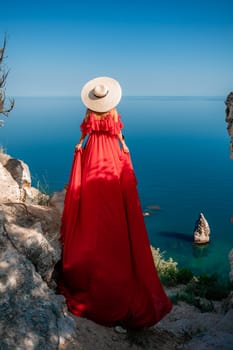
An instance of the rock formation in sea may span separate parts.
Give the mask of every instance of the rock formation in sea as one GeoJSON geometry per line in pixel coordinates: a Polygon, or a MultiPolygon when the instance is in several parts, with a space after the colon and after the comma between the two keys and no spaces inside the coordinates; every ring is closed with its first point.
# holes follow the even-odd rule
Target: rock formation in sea
{"type": "Polygon", "coordinates": [[[233,92],[230,92],[227,97],[225,102],[226,106],[226,111],[225,109],[226,115],[225,120],[228,124],[227,128],[228,132],[229,135],[231,139],[230,144],[230,148],[229,146],[230,152],[230,158],[233,159],[233,92]]]}
{"type": "Polygon", "coordinates": [[[200,213],[199,217],[195,224],[194,233],[194,244],[200,245],[203,244],[209,243],[210,239],[210,230],[209,225],[206,219],[203,214],[204,213],[200,213]]]}

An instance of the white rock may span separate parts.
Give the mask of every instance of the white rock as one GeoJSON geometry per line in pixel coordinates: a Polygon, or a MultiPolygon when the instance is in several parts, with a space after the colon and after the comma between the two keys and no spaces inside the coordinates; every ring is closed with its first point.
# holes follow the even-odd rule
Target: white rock
{"type": "Polygon", "coordinates": [[[9,173],[5,167],[0,163],[0,201],[5,202],[14,201],[18,202],[21,198],[21,195],[19,187],[17,183],[9,173]]]}
{"type": "Polygon", "coordinates": [[[200,213],[199,218],[196,222],[194,232],[194,243],[197,244],[204,244],[208,243],[210,239],[209,234],[210,236],[210,230],[209,225],[203,214],[204,213],[200,213]]]}
{"type": "Polygon", "coordinates": [[[18,184],[20,188],[29,187],[31,186],[31,177],[28,165],[26,164],[22,161],[14,158],[10,158],[5,165],[5,167],[11,175],[13,178],[18,184]]]}
{"type": "Polygon", "coordinates": [[[49,200],[49,196],[45,194],[44,194],[37,189],[33,187],[25,187],[22,189],[23,193],[23,201],[27,203],[28,204],[34,204],[47,205],[49,200]]]}
{"type": "Polygon", "coordinates": [[[5,153],[4,152],[0,146],[0,163],[4,166],[11,157],[11,156],[5,153]]]}

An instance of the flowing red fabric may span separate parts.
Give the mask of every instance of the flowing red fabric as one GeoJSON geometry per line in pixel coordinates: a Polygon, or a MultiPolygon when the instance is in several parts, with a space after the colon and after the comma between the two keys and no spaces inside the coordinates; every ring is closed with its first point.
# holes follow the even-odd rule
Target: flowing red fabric
{"type": "Polygon", "coordinates": [[[66,195],[61,230],[61,239],[63,243],[62,262],[62,279],[59,285],[60,292],[65,295],[68,307],[73,314],[91,319],[100,324],[108,326],[113,326],[119,323],[129,328],[136,328],[150,326],[156,323],[170,311],[172,306],[164,291],[156,271],[147,234],[137,189],[137,184],[129,153],[124,153],[120,147],[117,136],[123,126],[119,117],[117,123],[109,113],[104,119],[98,120],[91,114],[88,120],[84,120],[81,126],[81,131],[89,135],[85,148],[75,153],[68,187],[66,195]]]}

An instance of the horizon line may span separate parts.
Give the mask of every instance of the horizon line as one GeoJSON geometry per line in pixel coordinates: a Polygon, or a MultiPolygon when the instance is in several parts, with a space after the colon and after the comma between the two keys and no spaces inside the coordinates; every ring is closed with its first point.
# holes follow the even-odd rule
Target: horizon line
{"type": "MultiPolygon", "coordinates": [[[[145,97],[154,98],[179,98],[190,98],[188,97],[197,98],[226,98],[227,95],[140,95],[136,94],[138,95],[123,95],[122,98],[135,97],[140,97],[147,98],[145,97]]],[[[6,98],[60,98],[77,98],[81,99],[81,96],[79,95],[17,95],[13,96],[6,96],[6,98]]]]}

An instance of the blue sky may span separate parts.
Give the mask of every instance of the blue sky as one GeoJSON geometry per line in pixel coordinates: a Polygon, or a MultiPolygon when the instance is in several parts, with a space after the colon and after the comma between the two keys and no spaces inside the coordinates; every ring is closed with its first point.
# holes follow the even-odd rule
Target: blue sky
{"type": "Polygon", "coordinates": [[[7,94],[11,96],[79,96],[81,88],[86,81],[94,77],[104,75],[111,76],[119,80],[125,95],[217,95],[226,96],[233,87],[233,1],[226,0],[162,1],[164,0],[124,1],[120,0],[114,1],[58,1],[13,1],[7,0],[1,2],[0,24],[0,38],[7,32],[8,40],[6,64],[11,68],[7,86],[7,94]]]}

